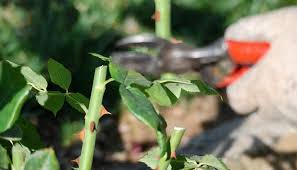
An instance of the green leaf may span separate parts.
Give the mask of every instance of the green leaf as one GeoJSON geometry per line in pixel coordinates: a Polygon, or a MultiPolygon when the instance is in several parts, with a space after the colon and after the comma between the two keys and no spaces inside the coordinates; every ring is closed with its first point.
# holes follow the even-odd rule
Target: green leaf
{"type": "Polygon", "coordinates": [[[165,129],[166,125],[159,114],[156,112],[153,106],[149,100],[146,97],[139,89],[131,87],[127,89],[124,85],[121,85],[119,90],[120,92],[121,97],[123,101],[128,108],[134,115],[134,116],[148,126],[156,130],[160,129],[163,130],[165,129]]]}
{"type": "Polygon", "coordinates": [[[1,117],[0,122],[0,133],[3,132],[11,127],[13,127],[12,126],[18,118],[20,114],[21,110],[21,109],[27,98],[29,94],[31,87],[26,86],[28,87],[25,87],[15,94],[8,104],[6,104],[2,109],[1,107],[0,113],[1,117]]]}
{"type": "Polygon", "coordinates": [[[169,106],[173,104],[177,101],[177,99],[173,94],[173,93],[169,91],[166,87],[162,86],[159,82],[154,82],[152,86],[150,88],[146,89],[146,91],[152,99],[158,103],[159,105],[164,106],[169,106]]]}
{"type": "Polygon", "coordinates": [[[18,143],[16,143],[12,148],[12,170],[19,170],[23,169],[24,166],[26,161],[30,156],[31,153],[29,149],[23,145],[22,145],[18,143]]]}
{"type": "Polygon", "coordinates": [[[176,98],[180,98],[182,90],[184,90],[188,92],[199,92],[199,90],[197,86],[193,84],[192,84],[189,82],[178,82],[174,83],[166,83],[163,85],[167,88],[174,94],[176,98]]]}
{"type": "Polygon", "coordinates": [[[218,95],[218,92],[202,81],[201,80],[183,81],[172,81],[166,80],[166,82],[163,81],[162,84],[166,87],[178,98],[180,98],[182,91],[184,91],[192,93],[197,93],[203,95],[218,95]]]}
{"type": "Polygon", "coordinates": [[[21,72],[25,78],[28,83],[29,83],[36,88],[42,90],[46,91],[48,84],[45,78],[42,76],[33,71],[30,67],[24,66],[21,68],[21,72]]]}
{"type": "Polygon", "coordinates": [[[105,57],[99,54],[95,53],[88,53],[91,54],[93,56],[94,56],[102,60],[107,62],[111,62],[111,59],[107,57],[105,57]]]}
{"type": "Polygon", "coordinates": [[[48,64],[48,70],[50,77],[51,81],[55,84],[59,86],[63,89],[66,90],[68,90],[71,83],[72,78],[71,76],[71,72],[61,64],[54,60],[53,59],[49,59],[48,64]]]}
{"type": "Polygon", "coordinates": [[[153,147],[155,148],[150,149],[139,161],[144,163],[149,167],[152,169],[156,169],[158,165],[159,161],[160,153],[160,151],[158,147],[153,147]]]}
{"type": "Polygon", "coordinates": [[[127,70],[118,65],[114,63],[110,62],[109,66],[109,70],[112,78],[116,81],[120,83],[126,85],[124,86],[129,86],[133,84],[134,84],[145,87],[150,87],[152,83],[151,81],[147,80],[144,76],[139,73],[132,70],[127,71],[127,70]]]}
{"type": "Polygon", "coordinates": [[[42,149],[44,150],[39,150],[32,154],[26,162],[24,168],[24,170],[59,170],[59,164],[55,155],[54,151],[51,149],[42,149]]]}
{"type": "Polygon", "coordinates": [[[210,86],[201,80],[192,80],[191,82],[197,86],[199,90],[198,94],[199,92],[199,94],[208,95],[219,95],[219,93],[214,89],[210,86]]]}
{"type": "Polygon", "coordinates": [[[23,135],[23,133],[20,127],[18,126],[13,126],[13,127],[0,134],[0,138],[11,142],[11,143],[16,141],[20,141],[22,139],[23,135]]]}
{"type": "Polygon", "coordinates": [[[39,134],[35,126],[30,122],[21,117],[17,120],[16,124],[19,128],[20,127],[23,133],[22,139],[21,142],[24,145],[32,149],[39,149],[44,147],[44,146],[43,142],[42,142],[39,134]]]}
{"type": "Polygon", "coordinates": [[[65,97],[66,96],[62,93],[58,92],[40,92],[37,96],[36,94],[36,99],[39,104],[48,110],[54,113],[55,116],[62,107],[64,103],[65,97]]]}
{"type": "Polygon", "coordinates": [[[130,86],[131,84],[135,84],[145,87],[150,87],[152,83],[151,81],[147,80],[144,76],[137,72],[130,70],[129,70],[127,75],[125,79],[123,84],[125,84],[125,86],[130,86]]]}
{"type": "Polygon", "coordinates": [[[0,169],[7,170],[9,169],[9,165],[10,161],[9,157],[7,153],[7,150],[3,147],[0,145],[0,169]]]}
{"type": "Polygon", "coordinates": [[[170,168],[169,166],[168,170],[195,170],[195,167],[198,170],[197,167],[198,169],[198,163],[195,161],[191,160],[184,156],[177,156],[177,158],[176,159],[172,159],[170,163],[170,168]]]}
{"type": "Polygon", "coordinates": [[[88,108],[89,104],[89,99],[83,95],[79,93],[67,93],[66,95],[66,99],[67,103],[73,107],[73,108],[82,113],[87,113],[88,108]]]}
{"type": "Polygon", "coordinates": [[[116,81],[120,83],[124,84],[124,82],[128,73],[128,71],[116,64],[112,62],[110,62],[109,65],[109,71],[111,75],[112,78],[116,81]]]}
{"type": "Polygon", "coordinates": [[[0,92],[1,96],[0,101],[0,113],[1,117],[0,122],[0,133],[12,127],[12,126],[20,115],[21,109],[24,103],[28,97],[31,87],[27,85],[27,84],[23,76],[20,72],[20,68],[18,67],[13,67],[8,63],[4,61],[0,62],[0,92]]]}
{"type": "Polygon", "coordinates": [[[189,158],[198,162],[199,162],[200,165],[206,165],[217,169],[218,170],[229,170],[225,164],[219,159],[212,155],[207,155],[203,156],[193,156],[189,158]]]}

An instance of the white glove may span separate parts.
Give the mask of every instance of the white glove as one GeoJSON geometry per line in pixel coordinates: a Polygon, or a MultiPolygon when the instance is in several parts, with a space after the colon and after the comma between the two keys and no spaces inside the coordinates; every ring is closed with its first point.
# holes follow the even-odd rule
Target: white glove
{"type": "Polygon", "coordinates": [[[227,89],[227,95],[231,106],[237,113],[249,113],[257,110],[259,112],[266,110],[272,110],[268,108],[276,108],[276,112],[284,115],[284,117],[293,122],[297,122],[297,21],[297,6],[289,7],[259,15],[245,18],[230,26],[225,33],[225,39],[229,39],[241,41],[265,41],[270,43],[270,48],[266,54],[261,58],[259,62],[255,65],[244,75],[230,86],[227,89]]]}

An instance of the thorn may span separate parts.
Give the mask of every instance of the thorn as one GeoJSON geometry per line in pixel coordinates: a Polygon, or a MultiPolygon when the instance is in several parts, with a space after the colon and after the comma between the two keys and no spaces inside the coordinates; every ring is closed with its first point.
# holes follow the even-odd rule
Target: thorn
{"type": "Polygon", "coordinates": [[[110,112],[106,110],[106,109],[102,104],[102,108],[100,112],[100,117],[101,117],[107,114],[112,114],[110,112]]]}
{"type": "Polygon", "coordinates": [[[151,18],[157,22],[160,21],[160,12],[159,11],[155,11],[155,12],[152,16],[151,18]]]}
{"type": "Polygon", "coordinates": [[[184,42],[181,40],[177,40],[179,39],[172,38],[170,42],[174,44],[179,44],[184,42]]]}
{"type": "Polygon", "coordinates": [[[71,162],[76,164],[79,165],[79,157],[75,158],[77,159],[71,160],[71,162]]]}
{"type": "Polygon", "coordinates": [[[171,158],[172,158],[176,159],[176,152],[174,151],[172,151],[170,157],[171,158]]]}
{"type": "Polygon", "coordinates": [[[81,141],[83,141],[85,136],[85,130],[84,127],[81,131],[76,134],[76,138],[80,140],[81,141]]]}
{"type": "Polygon", "coordinates": [[[90,124],[90,130],[93,134],[94,130],[96,130],[96,125],[94,121],[93,120],[90,124]]]}

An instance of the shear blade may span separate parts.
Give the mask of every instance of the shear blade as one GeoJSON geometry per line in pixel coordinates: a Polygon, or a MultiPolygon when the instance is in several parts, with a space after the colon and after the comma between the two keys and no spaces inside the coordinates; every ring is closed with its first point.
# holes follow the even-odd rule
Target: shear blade
{"type": "Polygon", "coordinates": [[[156,35],[145,33],[147,34],[142,34],[130,36],[122,39],[116,43],[116,47],[120,48],[131,47],[146,47],[155,48],[160,46],[165,43],[166,43],[166,40],[163,39],[155,36],[156,35]]]}

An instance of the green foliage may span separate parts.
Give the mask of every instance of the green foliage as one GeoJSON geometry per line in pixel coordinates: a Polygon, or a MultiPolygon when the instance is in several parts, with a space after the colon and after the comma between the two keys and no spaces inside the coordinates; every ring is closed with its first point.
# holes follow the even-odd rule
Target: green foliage
{"type": "Polygon", "coordinates": [[[21,72],[22,74],[25,78],[27,82],[28,83],[34,87],[39,90],[46,91],[48,84],[45,78],[42,76],[33,71],[30,67],[24,66],[21,68],[21,72]]]}
{"type": "Polygon", "coordinates": [[[60,169],[59,166],[57,159],[53,150],[51,149],[42,149],[44,150],[39,150],[34,153],[31,155],[30,156],[25,163],[24,170],[58,170],[60,169]]]}
{"type": "Polygon", "coordinates": [[[168,89],[162,85],[158,82],[154,82],[152,86],[146,90],[146,91],[153,100],[162,106],[169,106],[173,104],[177,101],[177,99],[174,95],[173,97],[173,93],[168,90],[170,89],[168,89]]]}
{"type": "MultiPolygon", "coordinates": [[[[221,160],[217,158],[212,155],[207,155],[203,156],[193,156],[189,157],[185,156],[178,156],[175,158],[170,158],[170,164],[167,170],[229,170],[226,166],[221,160]]],[[[140,162],[142,162],[152,169],[156,169],[158,167],[159,157],[159,148],[151,148],[140,160],[140,162]]]]}
{"type": "Polygon", "coordinates": [[[7,151],[4,147],[0,145],[0,169],[7,170],[9,169],[9,165],[10,161],[9,157],[7,153],[7,151]]]}
{"type": "Polygon", "coordinates": [[[33,153],[31,153],[30,149],[23,145],[19,143],[16,143],[12,146],[11,150],[11,154],[8,154],[6,149],[2,146],[0,144],[0,169],[3,170],[8,170],[11,166],[11,170],[60,170],[59,165],[57,159],[53,150],[51,149],[46,149],[38,150],[33,153]],[[12,159],[11,160],[9,155],[11,155],[12,159]]]}
{"type": "Polygon", "coordinates": [[[56,115],[58,111],[62,108],[64,104],[65,96],[63,93],[59,92],[40,92],[37,96],[36,94],[36,99],[39,104],[45,108],[51,111],[56,115]]]}
{"type": "Polygon", "coordinates": [[[0,139],[3,139],[9,141],[11,143],[15,142],[16,141],[20,141],[22,139],[23,135],[23,133],[19,126],[13,126],[13,127],[7,130],[2,133],[0,133],[0,139]]]}
{"type": "Polygon", "coordinates": [[[21,111],[21,109],[28,96],[30,89],[30,87],[26,86],[15,94],[9,102],[2,108],[1,107],[0,113],[1,117],[0,122],[0,132],[2,132],[10,128],[15,122],[19,116],[21,111]]]}
{"type": "Polygon", "coordinates": [[[20,142],[24,145],[32,149],[36,150],[44,147],[44,145],[38,132],[35,126],[29,121],[21,117],[20,116],[16,123],[16,127],[17,126],[21,129],[22,133],[22,138],[20,142]]]}
{"type": "Polygon", "coordinates": [[[128,71],[112,62],[110,62],[109,65],[109,71],[112,78],[116,81],[122,84],[124,84],[126,78],[128,73],[128,71]]]}
{"type": "Polygon", "coordinates": [[[89,99],[83,95],[79,93],[67,93],[66,95],[66,99],[67,103],[71,105],[73,108],[82,113],[87,113],[88,108],[89,104],[89,99]]]}
{"type": "Polygon", "coordinates": [[[16,143],[12,148],[12,170],[22,170],[24,167],[25,163],[31,154],[30,150],[26,147],[18,143],[16,143]]]}
{"type": "Polygon", "coordinates": [[[27,100],[31,87],[27,86],[25,80],[20,72],[20,68],[18,67],[14,67],[10,64],[7,62],[2,61],[1,63],[0,61],[0,92],[1,96],[0,105],[0,113],[1,117],[0,122],[0,133],[3,132],[11,127],[17,119],[20,113],[22,107],[25,101],[27,100]]]}
{"type": "Polygon", "coordinates": [[[66,69],[63,65],[52,59],[49,59],[48,64],[48,69],[51,80],[53,83],[61,87],[63,89],[67,91],[71,83],[72,78],[71,73],[68,69],[66,69]]]}
{"type": "Polygon", "coordinates": [[[158,147],[155,147],[151,149],[146,153],[145,154],[139,161],[144,163],[149,167],[152,169],[156,169],[158,165],[159,159],[159,154],[160,152],[158,147]]]}
{"type": "Polygon", "coordinates": [[[155,110],[153,106],[149,100],[146,97],[139,89],[131,87],[127,88],[123,85],[121,85],[119,90],[123,101],[128,108],[135,116],[137,118],[147,125],[148,126],[156,130],[163,130],[167,127],[166,126],[160,116],[155,110]]]}
{"type": "MultiPolygon", "coordinates": [[[[153,129],[156,134],[159,146],[160,147],[149,152],[141,161],[146,163],[153,169],[157,168],[159,165],[161,169],[167,167],[172,160],[166,156],[169,155],[176,150],[184,133],[184,128],[176,128],[172,136],[172,140],[166,135],[166,123],[164,119],[155,109],[148,97],[151,98],[159,104],[165,106],[169,106],[175,103],[181,96],[182,92],[186,92],[202,94],[219,95],[216,91],[200,80],[192,81],[175,76],[164,77],[160,80],[156,80],[153,82],[149,81],[140,74],[136,72],[124,69],[111,61],[99,55],[98,58],[109,62],[109,69],[111,77],[120,84],[119,92],[124,103],[133,115],[142,122],[153,129]]],[[[204,165],[218,167],[218,162],[214,159],[209,159],[213,157],[202,158],[199,163],[196,162],[195,166],[191,165],[193,169],[203,167],[204,165]],[[208,159],[211,165],[206,164],[208,159]]],[[[184,161],[185,165],[191,164],[186,161],[184,161]]],[[[219,166],[220,170],[226,170],[219,166]]],[[[188,165],[185,169],[189,169],[188,165]]],[[[177,170],[177,168],[173,168],[171,169],[177,170]]]]}

